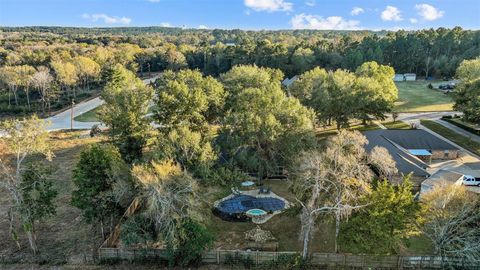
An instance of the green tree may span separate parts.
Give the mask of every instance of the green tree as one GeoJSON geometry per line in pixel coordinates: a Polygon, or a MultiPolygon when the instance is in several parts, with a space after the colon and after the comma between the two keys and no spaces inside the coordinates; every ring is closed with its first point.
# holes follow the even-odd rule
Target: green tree
{"type": "Polygon", "coordinates": [[[225,108],[227,110],[234,108],[235,100],[240,93],[246,89],[251,88],[263,88],[265,89],[270,87],[275,88],[280,87],[280,83],[284,76],[280,70],[249,65],[238,65],[240,66],[235,66],[229,71],[221,75],[220,79],[223,84],[228,95],[227,98],[225,108]]]}
{"type": "Polygon", "coordinates": [[[81,152],[79,161],[77,163],[73,173],[73,182],[76,188],[72,193],[71,204],[76,207],[82,210],[82,214],[87,223],[94,224],[100,223],[102,237],[105,238],[104,224],[116,215],[121,213],[121,209],[120,199],[115,194],[115,188],[120,181],[128,183],[129,179],[129,174],[118,150],[113,145],[100,145],[94,144],[81,152]]]}
{"type": "Polygon", "coordinates": [[[371,115],[376,118],[385,119],[385,113],[391,112],[392,108],[393,110],[394,103],[398,98],[398,91],[393,81],[394,71],[392,67],[377,64],[376,62],[366,62],[357,68],[356,72],[357,78],[355,87],[356,89],[356,117],[361,119],[365,122],[371,115]]]}
{"type": "MultiPolygon", "coordinates": [[[[0,153],[0,175],[1,177],[0,186],[8,192],[12,205],[9,211],[10,232],[16,241],[16,233],[14,225],[17,219],[23,224],[29,224],[30,222],[25,215],[18,215],[16,209],[20,209],[24,202],[22,188],[22,172],[25,168],[24,163],[27,157],[37,154],[43,154],[49,162],[53,157],[48,140],[47,123],[35,115],[21,120],[7,120],[0,124],[0,129],[6,134],[1,139],[6,146],[6,151],[0,153]]],[[[35,254],[36,248],[35,241],[32,230],[26,229],[26,233],[29,240],[30,246],[35,254]]]]}
{"type": "Polygon", "coordinates": [[[182,243],[182,223],[189,218],[200,222],[202,219],[199,207],[199,201],[197,197],[199,191],[197,181],[179,166],[170,160],[166,160],[160,163],[152,162],[151,166],[134,166],[132,170],[134,176],[141,189],[139,196],[144,204],[144,214],[154,222],[157,235],[161,236],[170,248],[174,250],[178,249],[182,243]]]}
{"type": "Polygon", "coordinates": [[[36,224],[46,218],[54,215],[56,211],[54,201],[58,193],[53,187],[53,183],[50,177],[52,171],[40,163],[29,163],[22,173],[22,181],[20,185],[22,200],[18,210],[22,218],[22,227],[29,235],[33,235],[29,239],[31,248],[35,252],[37,251],[36,238],[37,238],[36,229],[36,224]]]}
{"type": "Polygon", "coordinates": [[[98,114],[100,119],[109,129],[109,133],[114,142],[119,148],[123,158],[129,163],[131,163],[141,158],[143,149],[146,142],[146,136],[150,128],[149,119],[145,117],[153,97],[153,90],[150,86],[146,86],[136,75],[122,66],[117,64],[112,70],[102,93],[102,98],[105,102],[98,114]]]}
{"type": "Polygon", "coordinates": [[[311,69],[315,60],[315,56],[313,51],[311,50],[312,49],[299,47],[294,52],[291,57],[291,61],[296,74],[300,74],[305,72],[306,71],[311,69]]]}
{"type": "Polygon", "coordinates": [[[368,206],[352,214],[347,223],[343,223],[340,230],[339,241],[344,251],[356,253],[364,253],[389,254],[394,253],[401,244],[402,239],[406,238],[414,229],[414,225],[418,216],[420,208],[419,204],[414,200],[414,196],[412,192],[412,185],[408,177],[405,177],[403,182],[398,185],[394,185],[385,180],[374,183],[372,192],[361,200],[368,206]]]}
{"type": "Polygon", "coordinates": [[[225,96],[223,86],[215,79],[209,76],[204,78],[199,71],[186,70],[182,70],[178,72],[167,71],[155,82],[157,97],[156,102],[157,106],[154,115],[157,124],[160,125],[160,129],[168,133],[170,130],[180,126],[186,126],[195,131],[204,131],[208,129],[207,124],[217,122],[223,107],[225,96]]]}
{"type": "Polygon", "coordinates": [[[453,108],[456,110],[463,111],[465,120],[475,123],[480,123],[480,57],[470,60],[464,60],[460,65],[457,70],[456,75],[460,82],[455,91],[454,98],[455,103],[453,108]]]}
{"type": "Polygon", "coordinates": [[[179,244],[177,249],[173,250],[173,259],[176,265],[182,266],[195,265],[199,265],[201,262],[202,256],[205,251],[213,247],[214,236],[205,226],[191,219],[187,218],[188,219],[183,220],[179,230],[178,236],[179,240],[179,244]]]}
{"type": "Polygon", "coordinates": [[[287,96],[281,89],[279,84],[269,84],[262,88],[248,88],[239,93],[230,113],[226,116],[220,138],[223,149],[248,171],[258,171],[260,179],[277,171],[278,166],[285,166],[288,160],[294,156],[311,142],[313,131],[313,112],[300,104],[298,99],[287,96]]]}
{"type": "Polygon", "coordinates": [[[83,86],[84,90],[85,88],[89,88],[89,82],[92,80],[98,79],[101,70],[100,65],[90,58],[83,56],[78,56],[73,59],[73,60],[75,64],[78,78],[82,81],[83,86]]]}
{"type": "Polygon", "coordinates": [[[160,142],[157,153],[158,153],[160,159],[172,159],[179,163],[183,167],[195,174],[211,167],[216,159],[216,154],[210,142],[199,132],[192,131],[187,126],[182,126],[170,131],[165,138],[160,140],[160,142]]]}
{"type": "Polygon", "coordinates": [[[22,79],[17,71],[17,66],[4,66],[0,68],[0,79],[3,83],[4,84],[8,86],[9,90],[9,106],[11,103],[11,93],[13,93],[15,102],[15,105],[18,105],[18,99],[17,95],[18,91],[18,87],[21,85],[22,79]]]}
{"type": "Polygon", "coordinates": [[[56,77],[56,79],[65,90],[72,90],[73,94],[73,97],[76,98],[76,95],[75,86],[78,80],[77,71],[75,66],[73,63],[66,61],[59,60],[55,60],[50,63],[50,65],[55,73],[56,77]]]}

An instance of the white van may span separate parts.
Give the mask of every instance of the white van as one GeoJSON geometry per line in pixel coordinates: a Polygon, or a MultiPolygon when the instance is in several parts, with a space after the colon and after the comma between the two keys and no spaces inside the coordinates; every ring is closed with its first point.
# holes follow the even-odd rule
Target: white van
{"type": "Polygon", "coordinates": [[[476,178],[470,175],[464,175],[463,178],[463,185],[468,186],[480,186],[480,178],[476,178]]]}

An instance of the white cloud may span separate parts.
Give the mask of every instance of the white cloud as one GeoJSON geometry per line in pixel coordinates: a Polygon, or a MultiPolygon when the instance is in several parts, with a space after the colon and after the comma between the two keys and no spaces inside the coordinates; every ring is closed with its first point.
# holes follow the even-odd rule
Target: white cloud
{"type": "Polygon", "coordinates": [[[306,5],[312,7],[316,5],[316,1],[314,0],[307,0],[305,3],[306,5]]]}
{"type": "Polygon", "coordinates": [[[210,29],[205,25],[200,25],[199,24],[198,29],[210,29]]]}
{"type": "Polygon", "coordinates": [[[410,18],[409,21],[413,24],[417,23],[418,21],[418,19],[414,18],[410,18]]]}
{"type": "Polygon", "coordinates": [[[402,21],[401,12],[397,7],[391,6],[387,6],[385,10],[382,11],[381,15],[381,19],[385,21],[402,21]]]}
{"type": "Polygon", "coordinates": [[[124,17],[111,16],[104,14],[90,14],[84,13],[83,15],[82,13],[82,18],[89,20],[93,22],[96,22],[102,19],[105,24],[122,24],[126,25],[130,23],[131,19],[127,17],[122,16],[124,17]]]}
{"type": "Polygon", "coordinates": [[[364,12],[364,9],[360,7],[355,7],[351,10],[350,14],[353,16],[356,16],[364,12]]]}
{"type": "Polygon", "coordinates": [[[417,4],[416,6],[415,4],[415,9],[418,10],[418,14],[424,19],[428,21],[432,21],[441,18],[444,14],[445,12],[438,9],[433,6],[426,4],[417,4]]]}
{"type": "Polygon", "coordinates": [[[307,29],[330,30],[354,30],[359,29],[359,21],[353,20],[346,20],[339,16],[333,16],[325,18],[317,15],[310,15],[302,13],[293,17],[290,22],[292,26],[292,28],[297,29],[307,29]]]}
{"type": "Polygon", "coordinates": [[[153,3],[157,3],[161,1],[159,0],[147,0],[147,1],[153,3]]]}
{"type": "Polygon", "coordinates": [[[159,26],[164,27],[173,27],[170,23],[166,22],[163,22],[159,24],[161,25],[159,26]]]}
{"type": "Polygon", "coordinates": [[[293,7],[293,3],[289,2],[285,2],[284,0],[244,0],[244,3],[247,7],[252,9],[256,11],[266,11],[270,12],[277,11],[291,11],[293,7]]]}

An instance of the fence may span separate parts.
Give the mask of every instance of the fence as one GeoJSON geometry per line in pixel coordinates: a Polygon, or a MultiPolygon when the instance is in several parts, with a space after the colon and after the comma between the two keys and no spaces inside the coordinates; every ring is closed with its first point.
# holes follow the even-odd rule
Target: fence
{"type": "MultiPolygon", "coordinates": [[[[480,265],[476,265],[469,263],[459,258],[444,258],[436,256],[390,256],[360,255],[327,253],[313,253],[309,261],[311,265],[330,268],[369,268],[376,269],[380,268],[385,269],[442,269],[449,267],[456,269],[480,269],[480,265]]],[[[208,264],[225,264],[238,263],[247,260],[253,265],[258,266],[265,264],[271,264],[285,258],[299,256],[298,252],[275,252],[253,251],[221,250],[213,250],[204,253],[202,257],[202,262],[208,264]]],[[[135,249],[103,248],[99,248],[99,255],[100,259],[140,260],[147,259],[167,260],[168,256],[167,251],[162,249],[135,249]]]]}

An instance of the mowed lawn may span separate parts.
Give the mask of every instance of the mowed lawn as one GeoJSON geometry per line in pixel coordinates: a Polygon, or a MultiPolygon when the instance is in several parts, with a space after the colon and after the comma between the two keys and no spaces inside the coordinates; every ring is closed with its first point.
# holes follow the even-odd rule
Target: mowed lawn
{"type": "MultiPolygon", "coordinates": [[[[75,117],[74,118],[75,121],[82,122],[98,122],[100,121],[97,115],[97,112],[100,110],[101,106],[100,106],[75,117]]],[[[147,113],[152,113],[156,106],[154,105],[148,109],[147,113]]]]}
{"type": "Polygon", "coordinates": [[[438,85],[442,81],[430,81],[418,80],[420,81],[402,82],[396,82],[399,93],[399,99],[395,105],[395,111],[402,112],[419,112],[426,111],[424,112],[437,111],[449,111],[453,110],[453,102],[451,96],[434,89],[429,89],[428,84],[438,85]]]}

